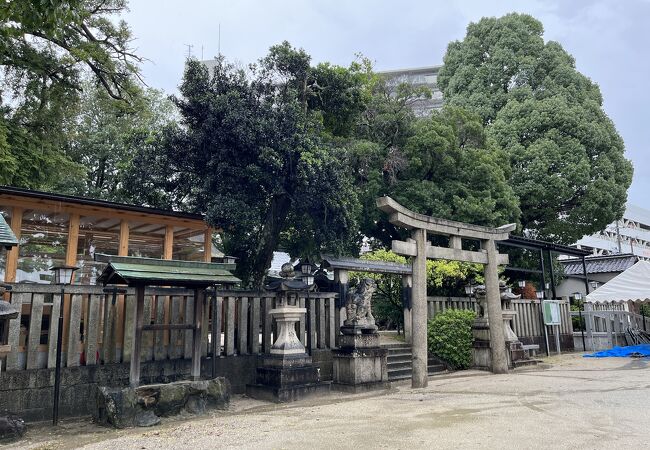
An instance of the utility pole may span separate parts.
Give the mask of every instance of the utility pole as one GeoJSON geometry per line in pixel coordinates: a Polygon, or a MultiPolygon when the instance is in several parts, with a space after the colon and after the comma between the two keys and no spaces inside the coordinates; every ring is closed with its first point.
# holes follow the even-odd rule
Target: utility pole
{"type": "Polygon", "coordinates": [[[622,252],[622,246],[620,232],[619,226],[619,222],[620,221],[616,220],[616,233],[617,235],[618,251],[620,255],[622,252]]]}

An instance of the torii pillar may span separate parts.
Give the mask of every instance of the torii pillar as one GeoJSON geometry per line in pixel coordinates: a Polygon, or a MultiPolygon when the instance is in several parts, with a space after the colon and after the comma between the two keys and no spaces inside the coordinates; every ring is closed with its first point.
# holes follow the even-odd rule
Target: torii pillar
{"type": "Polygon", "coordinates": [[[496,242],[507,239],[510,231],[515,230],[515,224],[510,224],[495,228],[480,226],[422,215],[409,210],[389,197],[379,197],[376,202],[378,208],[388,214],[390,223],[412,230],[412,238],[407,241],[392,241],[392,251],[398,254],[412,257],[412,353],[413,357],[412,388],[426,388],[428,381],[427,324],[427,282],[426,259],[445,259],[483,264],[486,290],[488,314],[491,319],[489,329],[491,346],[492,368],[493,373],[506,373],[508,369],[501,306],[498,275],[498,265],[508,263],[508,255],[497,253],[496,242]],[[449,248],[432,246],[427,240],[427,233],[449,236],[449,248]],[[481,251],[462,250],[462,238],[481,242],[481,251]]]}

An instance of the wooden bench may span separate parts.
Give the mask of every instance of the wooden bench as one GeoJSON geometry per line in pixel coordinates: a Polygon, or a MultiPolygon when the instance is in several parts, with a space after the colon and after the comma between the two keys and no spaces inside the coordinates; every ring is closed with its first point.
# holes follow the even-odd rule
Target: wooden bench
{"type": "Polygon", "coordinates": [[[530,344],[532,345],[522,345],[522,347],[527,357],[529,357],[531,352],[532,352],[532,356],[536,356],[536,353],[539,349],[539,345],[535,344],[530,344]]]}

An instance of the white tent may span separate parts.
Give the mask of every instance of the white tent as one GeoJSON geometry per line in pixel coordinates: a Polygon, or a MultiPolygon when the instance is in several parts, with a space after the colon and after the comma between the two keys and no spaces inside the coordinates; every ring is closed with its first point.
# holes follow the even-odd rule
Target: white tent
{"type": "Polygon", "coordinates": [[[650,300],[650,262],[641,260],[637,263],[587,295],[586,301],[590,303],[605,303],[612,302],[643,301],[650,300]]]}

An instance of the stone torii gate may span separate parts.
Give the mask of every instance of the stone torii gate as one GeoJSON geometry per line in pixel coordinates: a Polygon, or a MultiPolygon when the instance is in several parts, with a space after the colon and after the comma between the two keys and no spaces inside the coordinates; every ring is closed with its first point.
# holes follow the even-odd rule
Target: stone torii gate
{"type": "Polygon", "coordinates": [[[412,350],[413,359],[412,387],[418,388],[426,387],[428,382],[427,363],[427,279],[426,262],[427,258],[452,260],[483,264],[486,290],[488,314],[490,318],[489,332],[491,345],[492,369],[494,373],[507,373],[507,362],[498,277],[498,265],[508,263],[508,255],[497,253],[496,241],[507,240],[510,231],[515,230],[515,224],[510,224],[495,228],[480,226],[437,218],[416,213],[406,208],[389,197],[381,197],[376,200],[377,207],[389,215],[389,221],[394,225],[412,230],[412,238],[407,241],[392,241],[392,251],[398,254],[413,257],[412,282],[412,350]],[[449,247],[432,246],[427,240],[427,233],[449,237],[449,247]],[[462,250],[462,239],[480,241],[481,251],[462,250]]]}

